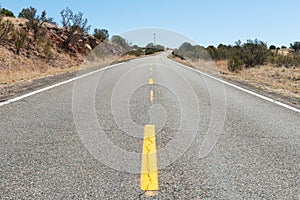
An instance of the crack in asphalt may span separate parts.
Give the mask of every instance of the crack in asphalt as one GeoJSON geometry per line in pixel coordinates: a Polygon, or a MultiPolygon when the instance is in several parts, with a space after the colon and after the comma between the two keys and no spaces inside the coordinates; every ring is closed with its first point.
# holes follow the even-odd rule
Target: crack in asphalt
{"type": "Polygon", "coordinates": [[[151,185],[153,181],[152,180],[151,175],[150,177],[151,170],[149,158],[149,154],[151,150],[150,147],[150,146],[154,144],[153,139],[152,141],[151,137],[148,136],[146,140],[147,141],[149,141],[148,145],[145,146],[146,152],[146,170],[147,176],[149,181],[146,187],[146,190],[144,191],[148,191],[149,186],[151,185]]]}

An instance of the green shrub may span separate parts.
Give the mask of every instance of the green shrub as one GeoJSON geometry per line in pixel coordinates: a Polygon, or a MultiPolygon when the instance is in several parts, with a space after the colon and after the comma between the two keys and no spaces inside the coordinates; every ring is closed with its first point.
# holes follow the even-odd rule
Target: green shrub
{"type": "Polygon", "coordinates": [[[141,56],[143,53],[143,52],[142,48],[138,48],[136,49],[135,49],[131,51],[127,54],[132,55],[133,55],[137,57],[141,56]]]}
{"type": "Polygon", "coordinates": [[[94,37],[95,37],[102,42],[105,40],[106,40],[110,37],[109,36],[108,30],[104,29],[96,29],[98,28],[94,29],[94,37]]]}
{"type": "Polygon", "coordinates": [[[237,72],[242,69],[242,62],[237,56],[233,56],[233,57],[229,59],[228,66],[228,70],[232,72],[237,72]]]}
{"type": "Polygon", "coordinates": [[[246,67],[253,67],[257,65],[261,65],[265,63],[269,54],[269,49],[268,51],[266,43],[259,41],[256,38],[253,42],[253,40],[247,40],[247,43],[243,44],[242,49],[242,51],[240,55],[240,59],[242,60],[246,67]]]}
{"type": "Polygon", "coordinates": [[[125,39],[118,35],[113,35],[111,39],[112,42],[120,46],[126,50],[129,50],[130,49],[130,45],[128,43],[125,39]]]}
{"type": "Polygon", "coordinates": [[[17,55],[18,54],[20,53],[20,49],[24,47],[27,40],[28,40],[28,36],[27,32],[22,29],[16,29],[13,34],[13,39],[15,46],[17,55]]]}
{"type": "Polygon", "coordinates": [[[81,39],[83,39],[84,34],[89,32],[91,26],[89,25],[88,24],[88,19],[83,17],[83,13],[79,12],[80,13],[75,13],[70,9],[67,7],[60,12],[61,18],[61,22],[66,34],[66,38],[62,44],[64,49],[67,50],[73,50],[69,48],[69,44],[75,44],[81,39]]]}
{"type": "Polygon", "coordinates": [[[156,53],[154,52],[156,51],[151,48],[147,48],[145,51],[145,55],[148,55],[156,53]]]}
{"type": "Polygon", "coordinates": [[[290,46],[293,50],[294,49],[295,52],[298,52],[300,49],[300,42],[298,41],[295,42],[290,44],[290,46]]]}
{"type": "Polygon", "coordinates": [[[210,56],[211,57],[208,52],[205,48],[199,45],[191,45],[190,43],[186,42],[180,46],[178,50],[177,49],[173,51],[174,55],[181,58],[182,59],[190,60],[192,61],[196,61],[200,59],[209,60],[210,60],[210,56]]]}
{"type": "Polygon", "coordinates": [[[0,9],[0,15],[3,16],[11,17],[15,17],[13,12],[4,8],[0,9]]]}
{"type": "Polygon", "coordinates": [[[208,46],[206,49],[209,54],[213,60],[220,60],[220,53],[218,49],[213,46],[208,46]]]}
{"type": "Polygon", "coordinates": [[[25,8],[19,13],[18,17],[20,18],[24,18],[28,20],[26,23],[27,28],[33,32],[33,37],[35,45],[36,45],[36,43],[39,38],[39,37],[43,37],[45,36],[46,28],[45,23],[48,22],[52,23],[54,22],[49,22],[54,19],[50,18],[47,18],[46,15],[46,11],[42,11],[41,15],[38,15],[37,13],[37,9],[32,7],[28,7],[30,8],[25,8]],[[51,20],[48,20],[49,19],[51,20]]]}
{"type": "Polygon", "coordinates": [[[46,60],[50,60],[52,57],[52,52],[51,43],[52,42],[48,41],[44,44],[43,49],[43,51],[45,55],[46,60]]]}

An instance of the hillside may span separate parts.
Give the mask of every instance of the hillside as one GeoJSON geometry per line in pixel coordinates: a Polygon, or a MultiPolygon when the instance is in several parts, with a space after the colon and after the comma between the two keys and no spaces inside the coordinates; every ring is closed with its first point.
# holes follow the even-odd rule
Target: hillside
{"type": "MultiPolygon", "coordinates": [[[[78,33],[78,37],[80,37],[76,43],[70,43],[67,48],[64,47],[64,43],[68,36],[67,35],[66,30],[53,24],[48,23],[44,23],[43,27],[45,31],[43,37],[39,38],[34,43],[34,34],[26,25],[28,20],[20,18],[3,17],[2,22],[8,21],[12,23],[14,27],[14,30],[25,31],[28,35],[24,44],[21,48],[19,52],[17,52],[16,42],[13,33],[9,33],[5,41],[0,44],[0,49],[1,53],[0,58],[0,84],[7,84],[15,82],[30,80],[37,78],[55,75],[61,73],[72,72],[79,69],[86,56],[90,52],[101,43],[99,48],[103,48],[110,52],[111,55],[116,57],[122,55],[126,51],[119,46],[108,41],[101,41],[86,33],[78,33]]],[[[111,62],[111,60],[107,60],[106,62],[111,62]]],[[[114,59],[111,56],[110,59],[114,59]]],[[[86,64],[85,67],[89,67],[86,64]]]]}

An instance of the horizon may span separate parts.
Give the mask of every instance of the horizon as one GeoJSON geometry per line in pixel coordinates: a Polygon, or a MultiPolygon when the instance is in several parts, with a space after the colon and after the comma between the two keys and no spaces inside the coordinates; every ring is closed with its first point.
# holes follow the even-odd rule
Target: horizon
{"type": "MultiPolygon", "coordinates": [[[[135,32],[139,30],[159,30],[170,31],[182,36],[192,42],[206,47],[211,45],[216,46],[220,44],[230,45],[234,45],[235,41],[241,40],[243,44],[248,39],[257,39],[267,43],[268,46],[273,45],[277,47],[285,46],[290,48],[290,43],[300,40],[299,34],[300,29],[297,25],[297,13],[296,9],[300,6],[300,2],[294,2],[290,0],[284,2],[280,1],[272,1],[260,2],[256,0],[246,3],[247,4],[234,0],[226,2],[216,1],[206,2],[190,1],[189,3],[183,4],[177,0],[160,2],[156,0],[151,2],[142,2],[135,0],[128,2],[111,1],[109,2],[99,2],[100,10],[99,12],[96,5],[92,3],[77,1],[70,2],[66,0],[50,2],[37,2],[33,0],[29,0],[25,2],[17,2],[5,0],[0,3],[1,7],[12,11],[16,17],[22,9],[32,6],[38,9],[38,15],[45,9],[48,17],[53,17],[60,26],[60,11],[65,8],[68,7],[75,12],[82,12],[92,27],[90,33],[94,28],[107,29],[110,35],[123,35],[130,32],[135,32]]],[[[153,33],[149,32],[143,42],[139,39],[136,43],[131,38],[127,41],[140,46],[145,45],[153,40],[153,33]]],[[[167,37],[157,34],[157,44],[165,45],[163,40],[167,40],[167,37]]]]}

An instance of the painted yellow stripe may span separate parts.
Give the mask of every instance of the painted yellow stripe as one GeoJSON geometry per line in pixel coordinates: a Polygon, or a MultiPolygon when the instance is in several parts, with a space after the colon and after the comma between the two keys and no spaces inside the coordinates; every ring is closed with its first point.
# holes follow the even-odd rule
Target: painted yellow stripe
{"type": "Polygon", "coordinates": [[[154,93],[152,89],[150,92],[150,101],[153,102],[154,98],[154,93]]]}
{"type": "Polygon", "coordinates": [[[157,160],[156,147],[155,130],[155,126],[153,125],[146,125],[144,129],[144,135],[143,152],[142,159],[141,180],[141,189],[145,191],[153,191],[158,190],[158,179],[157,160]]]}
{"type": "Polygon", "coordinates": [[[151,85],[154,84],[154,81],[151,77],[149,80],[149,84],[151,85]]]}

